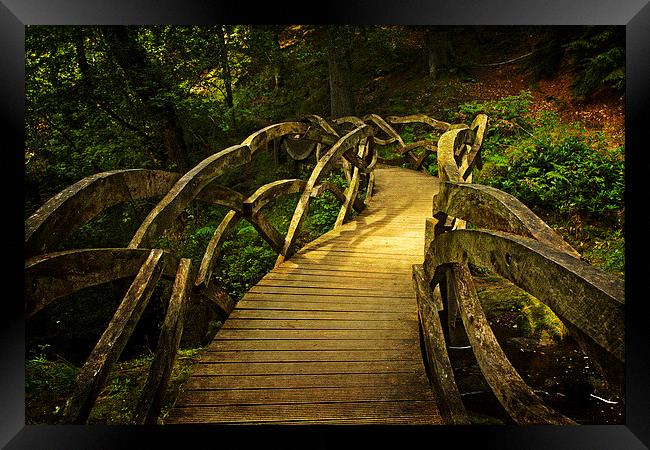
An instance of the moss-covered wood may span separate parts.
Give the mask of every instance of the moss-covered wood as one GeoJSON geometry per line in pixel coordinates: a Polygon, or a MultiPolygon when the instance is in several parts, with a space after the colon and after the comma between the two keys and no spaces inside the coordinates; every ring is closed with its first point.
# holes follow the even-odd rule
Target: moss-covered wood
{"type": "Polygon", "coordinates": [[[312,190],[320,180],[324,176],[332,169],[338,158],[349,149],[358,145],[360,140],[366,137],[372,136],[373,131],[372,128],[366,125],[356,128],[341,138],[318,162],[313,170],[311,175],[307,182],[307,186],[298,202],[288,229],[280,254],[276,263],[278,266],[289,255],[296,238],[298,230],[302,223],[307,212],[312,190]]]}
{"type": "Polygon", "coordinates": [[[245,145],[235,145],[205,159],[182,177],[146,217],[129,244],[130,249],[149,246],[161,235],[164,230],[170,226],[183,209],[188,206],[207,185],[220,175],[251,160],[251,149],[245,145]]]}
{"type": "Polygon", "coordinates": [[[513,196],[495,188],[478,184],[442,182],[440,186],[440,191],[436,198],[436,206],[438,210],[444,212],[450,216],[465,220],[480,228],[487,228],[499,231],[503,231],[533,238],[562,250],[576,258],[580,257],[579,253],[568,244],[543,221],[513,196]]]}
{"type": "Polygon", "coordinates": [[[103,172],[85,178],[55,195],[25,221],[25,252],[27,257],[50,251],[75,229],[87,222],[109,207],[124,202],[139,199],[164,196],[181,177],[181,174],[156,170],[134,169],[103,172]]]}
{"type": "Polygon", "coordinates": [[[424,273],[421,265],[414,265],[412,270],[414,289],[416,294],[421,332],[425,347],[430,382],[439,399],[440,411],[445,423],[454,425],[469,424],[469,420],[457,386],[455,382],[454,375],[447,351],[447,347],[439,314],[442,307],[435,299],[433,292],[429,284],[425,279],[424,273]]]}
{"type": "Polygon", "coordinates": [[[424,265],[427,276],[431,277],[436,268],[442,264],[470,262],[495,272],[531,294],[547,305],[558,317],[571,323],[584,332],[589,339],[615,357],[621,364],[625,361],[624,342],[624,315],[625,305],[623,280],[603,272],[587,263],[577,259],[558,249],[533,239],[502,232],[483,230],[458,230],[437,236],[433,244],[429,246],[424,265]]]}

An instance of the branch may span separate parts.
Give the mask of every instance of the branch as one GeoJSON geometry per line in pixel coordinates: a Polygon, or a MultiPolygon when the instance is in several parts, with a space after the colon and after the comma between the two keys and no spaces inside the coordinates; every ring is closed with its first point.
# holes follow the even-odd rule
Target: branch
{"type": "Polygon", "coordinates": [[[528,53],[509,60],[496,63],[480,64],[476,64],[465,66],[466,67],[491,67],[509,64],[516,61],[523,59],[530,56],[539,50],[535,50],[528,53]]]}

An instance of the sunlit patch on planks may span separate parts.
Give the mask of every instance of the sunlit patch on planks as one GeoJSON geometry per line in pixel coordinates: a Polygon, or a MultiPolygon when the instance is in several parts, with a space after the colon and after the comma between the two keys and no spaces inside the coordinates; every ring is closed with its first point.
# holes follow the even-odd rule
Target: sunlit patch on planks
{"type": "Polygon", "coordinates": [[[440,424],[442,420],[425,372],[419,341],[417,306],[411,279],[412,264],[421,263],[423,257],[425,219],[431,215],[432,199],[438,188],[438,179],[416,172],[397,168],[376,169],[375,192],[368,208],[354,220],[317,239],[269,273],[241,299],[193,371],[174,407],[165,419],[165,423],[289,424],[440,424]]]}

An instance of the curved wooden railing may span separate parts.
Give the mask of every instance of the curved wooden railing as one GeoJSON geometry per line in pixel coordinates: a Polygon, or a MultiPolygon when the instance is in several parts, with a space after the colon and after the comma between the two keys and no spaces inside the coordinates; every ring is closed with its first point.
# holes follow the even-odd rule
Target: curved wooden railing
{"type": "MultiPolygon", "coordinates": [[[[25,222],[25,243],[26,319],[30,317],[55,300],[88,287],[120,279],[133,279],[115,314],[78,374],[73,392],[64,409],[62,423],[85,423],[114,363],[118,360],[161,277],[173,280],[172,291],[164,306],[165,315],[148,377],[132,419],[134,424],[155,423],[174,362],[183,329],[185,312],[192,294],[209,301],[228,315],[234,305],[228,295],[210,281],[226,233],[240,220],[248,220],[278,255],[276,266],[294,253],[297,234],[308,211],[311,199],[329,190],[342,204],[334,227],[339,226],[349,218],[352,209],[360,212],[371,199],[374,183],[374,169],[379,159],[375,146],[397,143],[399,155],[407,155],[419,146],[405,143],[397,132],[380,117],[374,114],[362,118],[350,117],[334,120],[332,124],[314,114],[300,121],[279,123],[253,133],[241,143],[209,156],[185,174],[139,169],[104,172],[83,179],[54,196],[25,222]],[[91,220],[108,207],[129,201],[148,198],[161,198],[146,217],[126,247],[60,250],[61,243],[76,229],[91,220]],[[176,257],[167,250],[152,248],[164,231],[171,226],[183,210],[195,201],[230,208],[213,235],[198,267],[194,267],[189,259],[176,257]],[[308,180],[291,179],[277,181],[264,185],[248,197],[216,182],[219,176],[251,162],[254,155],[271,147],[282,148],[294,159],[301,161],[316,153],[316,164],[308,180]],[[262,208],[282,195],[301,193],[287,232],[284,236],[266,220],[262,208]],[[341,165],[349,183],[344,192],[324,179],[329,172],[341,165]],[[360,197],[365,186],[365,201],[360,197]]],[[[392,118],[393,123],[423,122],[443,130],[453,126],[422,116],[408,116],[403,118],[392,118]]],[[[431,141],[419,144],[430,153],[437,149],[431,141]]],[[[419,169],[425,158],[419,157],[412,160],[419,169]]]]}
{"type": "Polygon", "coordinates": [[[624,285],[622,280],[598,270],[582,260],[579,254],[515,197],[493,188],[471,183],[471,170],[478,160],[485,117],[478,117],[469,129],[449,129],[438,141],[438,156],[440,192],[434,199],[433,217],[427,221],[424,263],[413,267],[413,279],[418,301],[420,323],[432,386],[441,399],[441,412],[448,423],[470,423],[454,379],[440,314],[446,317],[448,330],[452,330],[460,318],[482,373],[498,400],[517,424],[572,424],[576,423],[545,405],[515,370],[496,340],[479,302],[468,267],[469,263],[493,271],[534,296],[549,307],[567,327],[586,353],[602,367],[606,375],[620,381],[624,367],[624,285]],[[465,230],[467,221],[478,229],[465,230]]]}

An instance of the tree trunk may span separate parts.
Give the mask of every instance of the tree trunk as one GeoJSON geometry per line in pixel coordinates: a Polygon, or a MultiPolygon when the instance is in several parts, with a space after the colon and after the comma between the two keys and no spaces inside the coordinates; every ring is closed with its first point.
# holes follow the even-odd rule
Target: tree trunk
{"type": "Polygon", "coordinates": [[[281,84],[282,76],[281,52],[280,39],[280,26],[273,26],[273,50],[274,56],[272,59],[274,78],[274,91],[278,90],[281,84]]]}
{"type": "Polygon", "coordinates": [[[225,25],[217,26],[217,31],[221,48],[221,70],[225,88],[226,95],[225,96],[225,102],[230,111],[231,115],[232,127],[235,128],[236,122],[235,124],[234,106],[232,88],[232,78],[229,64],[229,60],[226,37],[227,31],[225,25]]]}
{"type": "Polygon", "coordinates": [[[451,39],[451,35],[446,29],[438,27],[428,27],[427,34],[426,44],[428,60],[428,72],[430,77],[434,79],[444,78],[448,76],[453,66],[453,45],[451,39]]]}
{"type": "Polygon", "coordinates": [[[331,117],[334,118],[351,115],[355,114],[354,100],[352,92],[350,47],[351,41],[350,31],[344,27],[331,27],[327,29],[328,39],[327,51],[331,106],[331,117]]]}

